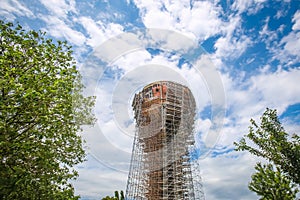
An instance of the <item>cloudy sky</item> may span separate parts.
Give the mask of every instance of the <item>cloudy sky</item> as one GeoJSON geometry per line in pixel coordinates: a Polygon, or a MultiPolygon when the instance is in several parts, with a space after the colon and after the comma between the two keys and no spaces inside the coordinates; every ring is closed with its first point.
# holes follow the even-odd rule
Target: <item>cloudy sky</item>
{"type": "Polygon", "coordinates": [[[87,161],[77,167],[80,175],[74,183],[77,192],[84,200],[95,199],[112,194],[116,190],[126,190],[126,185],[134,132],[134,121],[132,116],[131,103],[134,93],[140,90],[145,84],[158,80],[172,80],[186,85],[191,88],[197,102],[197,116],[195,120],[195,138],[199,154],[199,160],[206,199],[257,199],[254,193],[248,191],[247,186],[257,158],[243,152],[234,152],[233,142],[239,140],[248,130],[250,118],[259,119],[266,107],[277,109],[284,127],[291,133],[299,132],[300,122],[300,2],[296,0],[183,0],[179,1],[169,0],[87,0],[1,0],[0,17],[9,21],[19,22],[25,29],[35,29],[47,32],[47,37],[57,40],[67,40],[73,47],[74,55],[86,86],[85,94],[98,96],[95,111],[98,121],[94,127],[87,126],[82,134],[86,141],[87,161]]]}

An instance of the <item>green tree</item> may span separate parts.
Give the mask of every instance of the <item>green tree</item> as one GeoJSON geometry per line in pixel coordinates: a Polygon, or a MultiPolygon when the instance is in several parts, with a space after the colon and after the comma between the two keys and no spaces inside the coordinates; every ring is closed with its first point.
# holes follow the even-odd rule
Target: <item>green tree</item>
{"type": "Polygon", "coordinates": [[[45,33],[34,31],[26,31],[19,25],[15,26],[0,20],[0,157],[0,199],[78,199],[79,197],[74,195],[74,190],[69,180],[77,177],[77,172],[73,169],[74,165],[84,161],[85,155],[82,138],[78,134],[83,124],[93,124],[95,120],[92,111],[94,103],[94,97],[84,97],[82,93],[83,87],[80,74],[76,68],[71,49],[66,42],[59,41],[55,43],[45,37],[45,33]]]}
{"type": "MultiPolygon", "coordinates": [[[[250,189],[256,192],[258,187],[263,187],[263,182],[269,180],[273,179],[274,184],[270,184],[267,186],[280,193],[278,186],[274,185],[281,183],[284,184],[280,187],[286,188],[289,184],[290,187],[288,191],[297,191],[293,190],[294,184],[300,185],[300,138],[297,134],[290,135],[285,131],[278,118],[276,110],[274,110],[267,108],[261,118],[261,123],[257,124],[254,119],[250,119],[251,125],[249,128],[249,133],[244,136],[238,143],[234,143],[237,151],[248,151],[257,156],[267,159],[270,163],[275,165],[278,171],[272,171],[271,165],[263,166],[258,164],[256,167],[257,172],[253,175],[251,184],[249,186],[250,189]],[[254,145],[247,144],[247,141],[251,141],[254,145]]],[[[258,193],[259,195],[268,194],[261,189],[262,193],[258,193]]],[[[289,192],[285,193],[289,196],[289,192]]]]}
{"type": "Polygon", "coordinates": [[[105,196],[107,197],[102,198],[102,200],[125,200],[124,194],[122,190],[120,192],[120,196],[118,191],[115,191],[115,196],[113,197],[105,196]]]}
{"type": "Polygon", "coordinates": [[[120,195],[120,200],[125,200],[124,192],[121,190],[120,195]]]}
{"type": "Polygon", "coordinates": [[[252,179],[249,184],[249,188],[250,190],[255,192],[260,196],[261,196],[260,200],[284,200],[295,199],[298,191],[295,184],[292,183],[291,180],[284,175],[278,167],[274,172],[273,165],[269,164],[265,165],[260,164],[262,163],[257,163],[255,167],[256,171],[257,172],[252,175],[252,179]]]}
{"type": "Polygon", "coordinates": [[[114,197],[107,196],[103,198],[101,199],[103,200],[118,200],[118,199],[114,197]]]}

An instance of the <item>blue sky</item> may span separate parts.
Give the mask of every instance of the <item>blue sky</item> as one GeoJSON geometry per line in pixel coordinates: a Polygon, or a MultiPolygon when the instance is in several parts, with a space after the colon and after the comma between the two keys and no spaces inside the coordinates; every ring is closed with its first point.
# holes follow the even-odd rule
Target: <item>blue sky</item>
{"type": "Polygon", "coordinates": [[[95,111],[98,121],[94,128],[86,127],[82,134],[86,141],[87,161],[78,166],[80,177],[73,183],[77,193],[84,199],[99,199],[103,196],[112,195],[114,190],[125,190],[134,132],[134,124],[130,105],[134,93],[140,90],[144,84],[157,80],[173,80],[189,86],[194,94],[197,104],[197,117],[195,121],[195,136],[200,154],[201,171],[206,199],[255,199],[256,195],[248,191],[247,187],[255,163],[258,159],[246,153],[233,151],[233,142],[238,140],[247,132],[250,118],[259,119],[266,107],[276,108],[286,130],[292,133],[299,133],[300,105],[300,2],[296,0],[212,0],[208,1],[186,0],[179,1],[163,0],[116,0],[112,1],[56,0],[1,0],[0,16],[3,20],[19,22],[26,29],[39,29],[47,32],[47,37],[57,40],[67,40],[73,47],[74,55],[87,87],[85,94],[98,96],[95,111]]]}

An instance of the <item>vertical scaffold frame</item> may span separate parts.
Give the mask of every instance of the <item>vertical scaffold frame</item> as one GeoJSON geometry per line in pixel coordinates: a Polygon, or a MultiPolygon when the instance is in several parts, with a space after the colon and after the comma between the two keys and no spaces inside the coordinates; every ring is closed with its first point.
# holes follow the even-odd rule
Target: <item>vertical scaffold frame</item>
{"type": "Polygon", "coordinates": [[[204,199],[203,187],[200,172],[200,166],[198,160],[192,156],[191,152],[195,149],[194,143],[195,143],[193,131],[196,106],[194,98],[191,92],[187,87],[177,83],[169,81],[158,81],[145,86],[142,91],[135,95],[132,105],[136,122],[136,129],[133,147],[131,162],[126,191],[126,200],[153,200],[194,199],[204,199]]]}

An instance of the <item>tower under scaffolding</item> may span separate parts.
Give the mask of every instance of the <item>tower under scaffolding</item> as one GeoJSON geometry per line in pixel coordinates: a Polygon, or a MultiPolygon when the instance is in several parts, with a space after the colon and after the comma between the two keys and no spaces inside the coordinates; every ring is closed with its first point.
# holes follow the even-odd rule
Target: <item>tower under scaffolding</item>
{"type": "Polygon", "coordinates": [[[192,156],[194,151],[194,140],[193,129],[195,113],[195,101],[191,92],[187,87],[177,83],[168,81],[158,81],[150,84],[144,87],[142,91],[135,95],[133,102],[134,117],[136,121],[136,130],[126,192],[126,200],[163,200],[186,199],[204,199],[204,194],[202,188],[202,184],[199,164],[196,158],[192,156]]]}

